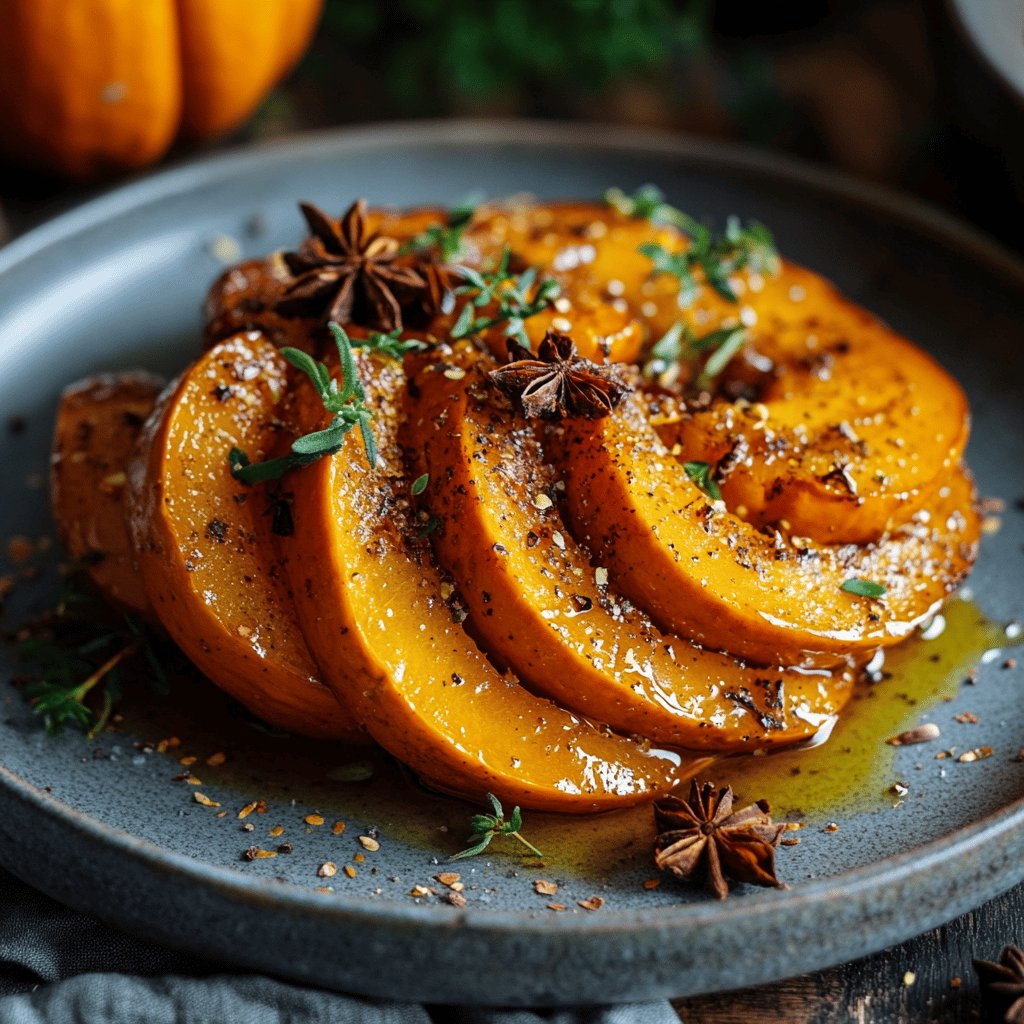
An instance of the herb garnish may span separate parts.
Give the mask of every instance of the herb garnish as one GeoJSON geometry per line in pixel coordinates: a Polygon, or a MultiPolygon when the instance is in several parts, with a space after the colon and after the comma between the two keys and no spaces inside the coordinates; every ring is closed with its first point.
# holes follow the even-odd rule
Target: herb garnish
{"type": "Polygon", "coordinates": [[[496,836],[508,836],[514,838],[527,847],[531,854],[537,857],[544,855],[521,835],[522,819],[520,808],[516,805],[506,821],[501,804],[493,794],[487,792],[487,797],[495,813],[475,815],[470,820],[471,835],[467,839],[471,847],[452,856],[450,860],[464,859],[478,855],[484,851],[496,836]]]}
{"type": "Polygon", "coordinates": [[[728,301],[735,303],[738,299],[728,280],[730,275],[742,269],[763,274],[777,274],[780,268],[780,262],[771,232],[762,224],[753,221],[744,226],[736,216],[728,217],[724,235],[716,237],[708,227],[664,201],[663,194],[654,185],[644,185],[630,197],[619,189],[609,189],[605,194],[605,200],[624,215],[678,228],[689,238],[690,244],[685,252],[670,252],[658,243],[650,242],[641,245],[638,250],[652,260],[655,275],[667,272],[680,280],[679,304],[682,309],[690,306],[698,293],[698,286],[693,271],[699,267],[709,285],[728,301]]]}
{"type": "Polygon", "coordinates": [[[228,457],[233,477],[245,484],[277,479],[291,470],[309,465],[323,457],[335,454],[341,450],[345,435],[356,426],[361,430],[367,463],[374,469],[380,460],[370,422],[374,414],[367,404],[365,391],[357,375],[351,343],[345,331],[337,323],[331,322],[329,327],[338,348],[342,371],[341,388],[323,363],[316,361],[302,350],[286,347],[280,350],[283,357],[308,377],[317,391],[326,411],[334,415],[327,428],[294,439],[290,454],[251,464],[246,454],[237,448],[232,448],[228,457]]]}
{"type": "Polygon", "coordinates": [[[401,245],[399,255],[421,249],[436,248],[442,263],[451,263],[462,255],[464,234],[470,224],[478,206],[478,201],[474,198],[469,198],[450,208],[445,225],[438,224],[432,225],[401,245]]]}
{"type": "Polygon", "coordinates": [[[686,474],[691,481],[714,501],[721,500],[721,491],[713,476],[713,468],[709,463],[696,461],[682,463],[686,474]]]}
{"type": "Polygon", "coordinates": [[[129,616],[124,616],[124,628],[104,630],[89,625],[83,633],[82,623],[68,621],[65,616],[68,600],[63,596],[54,614],[56,627],[53,637],[35,636],[23,641],[19,648],[20,658],[38,665],[42,677],[26,683],[22,690],[35,713],[42,717],[46,732],[58,736],[68,724],[79,726],[91,740],[103,730],[122,691],[121,664],[132,658],[142,655],[148,667],[151,681],[159,692],[166,692],[166,675],[146,630],[129,616]],[[99,695],[98,708],[89,699],[94,692],[99,695]],[[102,663],[95,664],[102,655],[102,663]]]}
{"type": "Polygon", "coordinates": [[[509,272],[511,250],[506,246],[496,269],[492,272],[479,271],[463,266],[457,268],[459,273],[468,283],[455,288],[455,294],[469,296],[449,334],[455,340],[478,334],[494,326],[505,324],[505,336],[516,337],[525,348],[530,348],[523,321],[545,310],[560,294],[560,285],[553,278],[545,278],[537,282],[537,268],[530,268],[517,276],[509,272]],[[476,310],[497,303],[497,311],[491,316],[476,316],[476,310]]]}
{"type": "Polygon", "coordinates": [[[418,496],[424,492],[429,483],[430,475],[429,473],[424,473],[413,481],[410,489],[412,496],[418,496]]]}
{"type": "Polygon", "coordinates": [[[886,592],[886,587],[882,584],[872,581],[856,577],[852,577],[844,581],[840,586],[843,591],[859,596],[875,599],[881,598],[886,592]]]}
{"type": "Polygon", "coordinates": [[[705,228],[691,216],[665,202],[663,192],[651,183],[639,187],[631,196],[618,188],[609,188],[604,195],[604,200],[621,214],[628,217],[647,220],[653,224],[673,225],[689,235],[694,235],[705,228]]]}
{"type": "Polygon", "coordinates": [[[650,350],[649,358],[643,367],[643,375],[649,379],[660,377],[680,362],[696,360],[705,353],[710,353],[694,383],[697,390],[706,390],[723,371],[731,360],[741,350],[746,338],[746,329],[742,326],[716,329],[703,336],[697,336],[687,324],[677,320],[650,350]]]}
{"type": "Polygon", "coordinates": [[[406,353],[413,351],[421,351],[428,347],[427,342],[417,339],[400,340],[401,331],[396,329],[386,334],[378,331],[372,331],[366,339],[349,339],[353,349],[363,348],[392,358],[401,361],[406,353]]]}

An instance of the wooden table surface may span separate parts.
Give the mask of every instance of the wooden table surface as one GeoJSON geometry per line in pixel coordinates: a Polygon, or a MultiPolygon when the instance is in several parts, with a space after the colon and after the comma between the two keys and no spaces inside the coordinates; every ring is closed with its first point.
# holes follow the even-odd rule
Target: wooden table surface
{"type": "MultiPolygon", "coordinates": [[[[680,1000],[673,1003],[684,1024],[908,1024],[980,1024],[978,985],[971,964],[973,958],[995,960],[1004,944],[1024,945],[1024,884],[976,910],[901,945],[855,962],[752,989],[680,1000]]],[[[0,208],[0,244],[77,201],[78,194],[9,202],[0,208]]]]}

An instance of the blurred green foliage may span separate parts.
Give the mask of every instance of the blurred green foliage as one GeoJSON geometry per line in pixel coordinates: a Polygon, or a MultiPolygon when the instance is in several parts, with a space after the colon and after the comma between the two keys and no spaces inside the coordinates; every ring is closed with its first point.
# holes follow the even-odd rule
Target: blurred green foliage
{"type": "Polygon", "coordinates": [[[711,0],[692,0],[684,5],[666,0],[391,0],[327,0],[321,34],[320,61],[328,49],[369,70],[385,84],[390,104],[400,113],[427,113],[450,101],[487,100],[500,96],[519,102],[539,92],[600,92],[620,80],[660,71],[710,46],[711,33],[711,0]]]}

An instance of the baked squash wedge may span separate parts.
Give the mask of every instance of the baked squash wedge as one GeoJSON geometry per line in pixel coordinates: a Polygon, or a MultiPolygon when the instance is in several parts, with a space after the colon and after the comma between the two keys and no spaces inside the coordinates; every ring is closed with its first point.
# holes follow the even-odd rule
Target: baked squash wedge
{"type": "Polygon", "coordinates": [[[278,413],[288,365],[272,345],[255,334],[237,336],[216,345],[189,368],[148,420],[130,476],[131,504],[129,520],[143,582],[159,621],[203,674],[265,721],[300,734],[357,741],[364,737],[354,719],[322,682],[295,620],[295,612],[273,544],[276,496],[262,485],[246,486],[232,478],[227,455],[232,446],[256,455],[272,450],[282,433],[278,413]]]}
{"type": "MultiPolygon", "coordinates": [[[[875,540],[928,503],[950,470],[959,465],[969,434],[968,406],[961,387],[927,354],[841,295],[825,279],[791,264],[784,264],[779,277],[766,279],[747,307],[757,317],[748,332],[750,352],[766,369],[755,374],[746,368],[746,389],[756,401],[715,399],[708,408],[663,417],[658,432],[681,461],[702,461],[719,468],[721,493],[728,506],[756,525],[782,524],[792,534],[830,543],[864,543],[875,540]]],[[[712,325],[737,311],[712,295],[702,308],[712,325]]]]}
{"type": "Polygon", "coordinates": [[[57,416],[51,459],[51,502],[59,537],[68,557],[82,568],[111,603],[149,619],[153,615],[147,593],[136,567],[126,521],[124,498],[129,460],[145,420],[152,410],[164,381],[142,372],[92,377],[69,386],[62,394],[57,416]]]}
{"type": "Polygon", "coordinates": [[[933,504],[877,542],[864,545],[814,545],[759,530],[712,500],[686,475],[663,444],[635,397],[602,421],[565,421],[550,446],[564,473],[570,522],[578,538],[610,567],[620,588],[665,630],[764,664],[828,664],[845,655],[862,656],[903,639],[938,609],[973,564],[980,530],[972,480],[963,468],[951,468],[933,504]],[[841,588],[850,579],[864,579],[886,588],[880,600],[857,596],[841,588]]]}
{"type": "MultiPolygon", "coordinates": [[[[437,788],[478,797],[486,791],[526,807],[580,813],[630,805],[667,791],[696,769],[597,728],[524,689],[517,680],[495,668],[464,631],[454,588],[433,565],[424,523],[411,514],[408,482],[397,441],[406,378],[398,362],[360,353],[355,364],[375,415],[374,428],[382,462],[371,469],[357,432],[347,434],[342,451],[293,473],[295,536],[282,540],[300,623],[327,683],[351,706],[374,739],[437,788]]],[[[291,411],[296,435],[326,426],[314,392],[303,383],[294,389],[291,411]]]]}
{"type": "Polygon", "coordinates": [[[557,478],[547,465],[532,427],[510,407],[485,375],[495,364],[465,345],[424,356],[412,380],[405,442],[430,477],[422,500],[427,510],[437,510],[440,525],[430,534],[442,564],[450,571],[469,610],[468,625],[494,656],[511,667],[526,684],[572,710],[659,743],[721,752],[774,748],[809,738],[837,713],[851,693],[854,673],[846,664],[814,672],[750,667],[731,657],[658,632],[645,615],[616,594],[607,569],[595,568],[559,518],[557,478]]]}

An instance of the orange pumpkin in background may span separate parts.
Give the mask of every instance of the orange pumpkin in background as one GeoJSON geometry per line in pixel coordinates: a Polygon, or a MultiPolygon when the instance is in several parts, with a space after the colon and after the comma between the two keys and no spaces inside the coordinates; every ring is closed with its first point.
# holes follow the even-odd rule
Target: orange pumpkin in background
{"type": "Polygon", "coordinates": [[[72,178],[89,179],[145,167],[161,158],[178,136],[192,140],[212,139],[239,127],[304,52],[317,24],[324,0],[86,0],[0,0],[0,149],[10,158],[72,178]]]}

